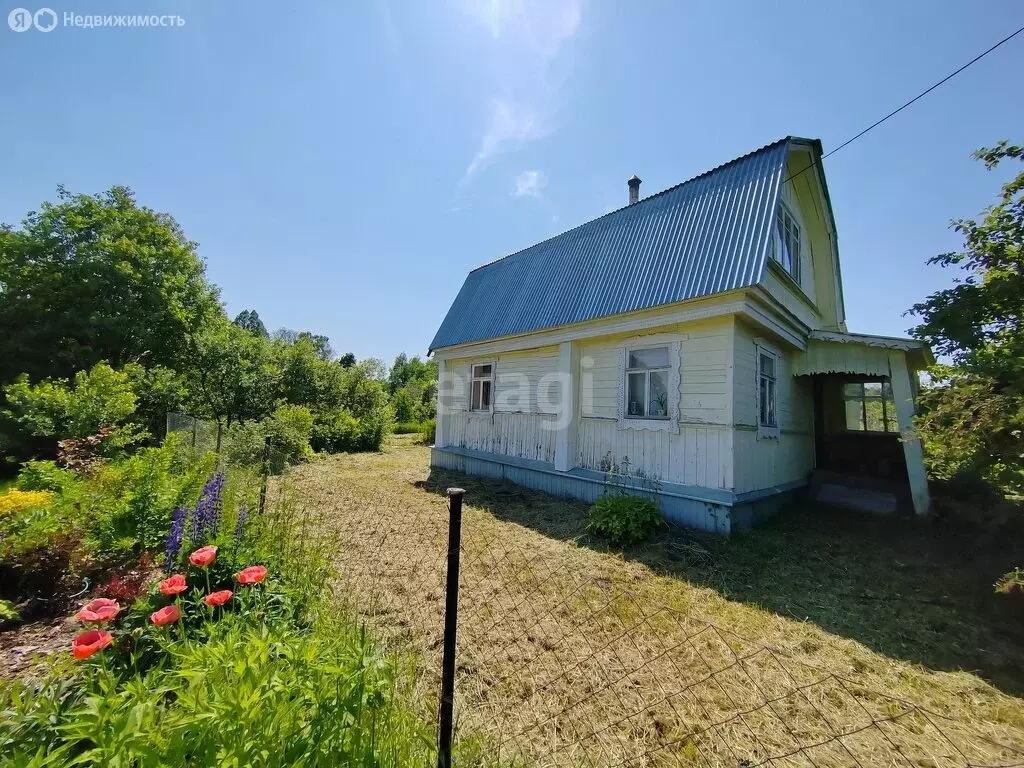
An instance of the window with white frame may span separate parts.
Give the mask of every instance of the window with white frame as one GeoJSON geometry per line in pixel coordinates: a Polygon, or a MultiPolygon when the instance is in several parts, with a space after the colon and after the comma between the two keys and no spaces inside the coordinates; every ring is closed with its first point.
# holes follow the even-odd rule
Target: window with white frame
{"type": "Polygon", "coordinates": [[[471,392],[470,411],[490,411],[492,403],[493,383],[493,363],[483,363],[471,365],[471,392]]]}
{"type": "Polygon", "coordinates": [[[801,233],[797,218],[786,203],[780,201],[778,208],[778,214],[771,240],[771,257],[785,269],[798,283],[800,279],[800,255],[801,233]]]}
{"type": "Polygon", "coordinates": [[[758,422],[759,428],[778,429],[777,413],[777,381],[778,355],[757,346],[758,406],[758,422]]]}
{"type": "Polygon", "coordinates": [[[625,418],[662,419],[669,419],[669,380],[670,358],[668,345],[655,347],[628,349],[625,376],[625,418]]]}
{"type": "Polygon", "coordinates": [[[846,416],[846,428],[850,431],[895,433],[899,431],[891,388],[888,382],[875,381],[873,382],[854,382],[844,384],[844,396],[846,416]]]}

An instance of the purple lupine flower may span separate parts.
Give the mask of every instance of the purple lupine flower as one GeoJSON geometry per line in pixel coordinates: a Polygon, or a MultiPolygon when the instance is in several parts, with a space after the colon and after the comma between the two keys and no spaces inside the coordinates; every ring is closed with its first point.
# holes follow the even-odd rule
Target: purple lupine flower
{"type": "Polygon", "coordinates": [[[184,507],[178,507],[173,512],[169,531],[165,539],[165,555],[164,569],[168,574],[173,570],[181,550],[188,516],[188,509],[184,507]]]}
{"type": "Polygon", "coordinates": [[[248,514],[246,505],[242,503],[239,508],[238,513],[237,520],[234,532],[234,546],[236,550],[242,542],[244,535],[244,530],[248,514]]]}
{"type": "Polygon", "coordinates": [[[212,523],[211,530],[214,537],[218,534],[223,520],[223,489],[225,477],[223,471],[219,471],[214,475],[215,487],[211,489],[212,505],[212,523]]]}
{"type": "Polygon", "coordinates": [[[223,473],[219,471],[210,476],[203,488],[196,506],[189,538],[193,544],[198,546],[204,543],[208,534],[211,538],[217,536],[222,516],[222,497],[224,477],[223,473]]]}

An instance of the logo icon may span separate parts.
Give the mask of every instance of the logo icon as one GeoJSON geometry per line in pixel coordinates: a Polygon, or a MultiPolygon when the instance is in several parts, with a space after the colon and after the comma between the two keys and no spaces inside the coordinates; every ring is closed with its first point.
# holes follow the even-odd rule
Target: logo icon
{"type": "Polygon", "coordinates": [[[53,9],[47,8],[40,8],[34,15],[34,23],[37,29],[42,32],[50,32],[56,27],[58,22],[56,13],[53,9]]]}
{"type": "Polygon", "coordinates": [[[23,8],[16,8],[11,10],[8,16],[8,22],[9,26],[13,31],[20,32],[26,31],[32,27],[33,23],[33,15],[31,11],[23,8]]]}

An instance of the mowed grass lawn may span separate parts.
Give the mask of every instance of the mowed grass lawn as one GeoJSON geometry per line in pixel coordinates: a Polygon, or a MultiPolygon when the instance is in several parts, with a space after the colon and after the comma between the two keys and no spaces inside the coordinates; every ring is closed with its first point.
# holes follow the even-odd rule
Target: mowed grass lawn
{"type": "Polygon", "coordinates": [[[653,543],[622,552],[608,550],[585,534],[586,505],[492,481],[429,468],[429,449],[407,436],[393,439],[384,453],[332,457],[297,469],[281,487],[324,516],[331,535],[338,537],[339,591],[384,635],[419,653],[424,712],[436,706],[447,529],[445,487],[465,487],[457,694],[459,732],[481,738],[487,752],[540,765],[1000,765],[1024,762],[1024,610],[1015,598],[993,594],[992,581],[1022,558],[1019,538],[989,536],[942,521],[919,523],[809,508],[792,509],[771,525],[725,539],[672,529],[653,543]]]}

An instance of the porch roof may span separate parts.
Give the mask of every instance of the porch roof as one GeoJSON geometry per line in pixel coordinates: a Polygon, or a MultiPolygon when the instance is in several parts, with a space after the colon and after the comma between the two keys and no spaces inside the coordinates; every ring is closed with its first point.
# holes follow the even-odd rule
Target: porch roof
{"type": "Polygon", "coordinates": [[[926,367],[934,362],[931,351],[926,343],[914,339],[824,331],[812,331],[809,336],[807,349],[803,355],[797,356],[793,363],[793,375],[840,373],[879,376],[890,376],[889,356],[893,352],[905,354],[908,368],[912,371],[926,367]]]}

